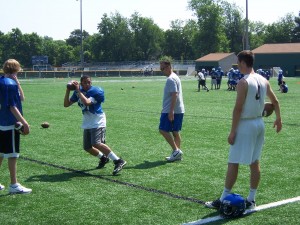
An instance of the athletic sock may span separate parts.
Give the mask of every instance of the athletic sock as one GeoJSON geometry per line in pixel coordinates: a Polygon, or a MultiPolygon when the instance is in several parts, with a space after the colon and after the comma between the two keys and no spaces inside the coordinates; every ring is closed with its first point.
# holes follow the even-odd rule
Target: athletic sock
{"type": "Polygon", "coordinates": [[[15,188],[18,186],[18,183],[14,183],[16,184],[10,184],[10,187],[15,188]]]}
{"type": "Polygon", "coordinates": [[[108,156],[108,158],[109,158],[114,161],[117,160],[119,160],[119,158],[115,153],[111,151],[108,156]]]}
{"type": "Polygon", "coordinates": [[[258,189],[250,189],[249,194],[247,198],[248,201],[250,202],[255,201],[255,197],[257,190],[258,189]]]}
{"type": "Polygon", "coordinates": [[[99,154],[95,157],[101,158],[103,155],[103,153],[99,151],[99,154]]]}
{"type": "Polygon", "coordinates": [[[224,188],[223,192],[220,198],[220,201],[223,201],[226,196],[230,194],[231,190],[226,188],[224,188]]]}

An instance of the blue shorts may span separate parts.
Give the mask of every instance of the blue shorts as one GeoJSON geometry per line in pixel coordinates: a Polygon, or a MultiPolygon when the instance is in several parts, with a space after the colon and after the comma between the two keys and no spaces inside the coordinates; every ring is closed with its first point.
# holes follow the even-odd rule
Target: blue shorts
{"type": "Polygon", "coordinates": [[[181,130],[182,126],[183,118],[184,114],[183,113],[179,114],[174,114],[174,121],[171,122],[168,118],[168,113],[162,113],[160,119],[159,130],[162,130],[168,132],[173,132],[173,131],[177,132],[181,130]]]}

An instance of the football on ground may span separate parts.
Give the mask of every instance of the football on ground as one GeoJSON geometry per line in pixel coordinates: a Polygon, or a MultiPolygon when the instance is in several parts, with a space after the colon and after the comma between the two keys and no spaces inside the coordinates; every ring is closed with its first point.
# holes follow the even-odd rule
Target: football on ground
{"type": "Polygon", "coordinates": [[[76,88],[77,87],[73,84],[73,80],[72,80],[68,82],[67,85],[67,89],[71,90],[75,90],[76,88]]]}
{"type": "Polygon", "coordinates": [[[42,128],[49,128],[50,124],[48,122],[44,122],[41,124],[42,128]]]}
{"type": "Polygon", "coordinates": [[[274,105],[272,103],[268,102],[266,102],[264,106],[264,110],[263,111],[262,116],[267,117],[271,115],[273,113],[274,109],[274,105]]]}

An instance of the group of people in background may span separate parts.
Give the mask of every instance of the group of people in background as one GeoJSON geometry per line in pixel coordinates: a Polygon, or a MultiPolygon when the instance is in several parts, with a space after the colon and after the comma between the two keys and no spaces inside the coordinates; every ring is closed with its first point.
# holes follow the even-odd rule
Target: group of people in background
{"type": "MultiPolygon", "coordinates": [[[[197,77],[198,83],[198,92],[200,92],[202,86],[203,91],[204,90],[209,91],[208,87],[206,85],[206,79],[209,75],[211,78],[211,90],[216,89],[214,90],[220,89],[223,76],[224,76],[224,72],[221,67],[216,68],[218,69],[212,68],[211,71],[204,69],[196,71],[195,77],[197,77]]],[[[239,80],[240,80],[245,76],[237,69],[231,68],[227,73],[226,75],[228,79],[227,82],[227,90],[230,91],[236,91],[236,86],[239,80]]],[[[283,93],[287,93],[288,91],[288,86],[284,80],[283,71],[280,69],[278,72],[278,82],[279,90],[283,93]]],[[[269,80],[271,76],[271,74],[270,70],[257,69],[256,73],[262,76],[267,80],[269,80]]]]}

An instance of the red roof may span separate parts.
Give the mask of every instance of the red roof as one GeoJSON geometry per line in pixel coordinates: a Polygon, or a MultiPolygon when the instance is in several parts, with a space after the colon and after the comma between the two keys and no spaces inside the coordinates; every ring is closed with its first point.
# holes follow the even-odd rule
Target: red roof
{"type": "Polygon", "coordinates": [[[209,54],[204,56],[196,60],[197,61],[219,61],[235,53],[211,53],[209,54]]]}
{"type": "Polygon", "coordinates": [[[300,43],[282,43],[280,44],[265,44],[251,51],[255,54],[256,53],[264,53],[268,54],[281,53],[300,53],[300,43]]]}

